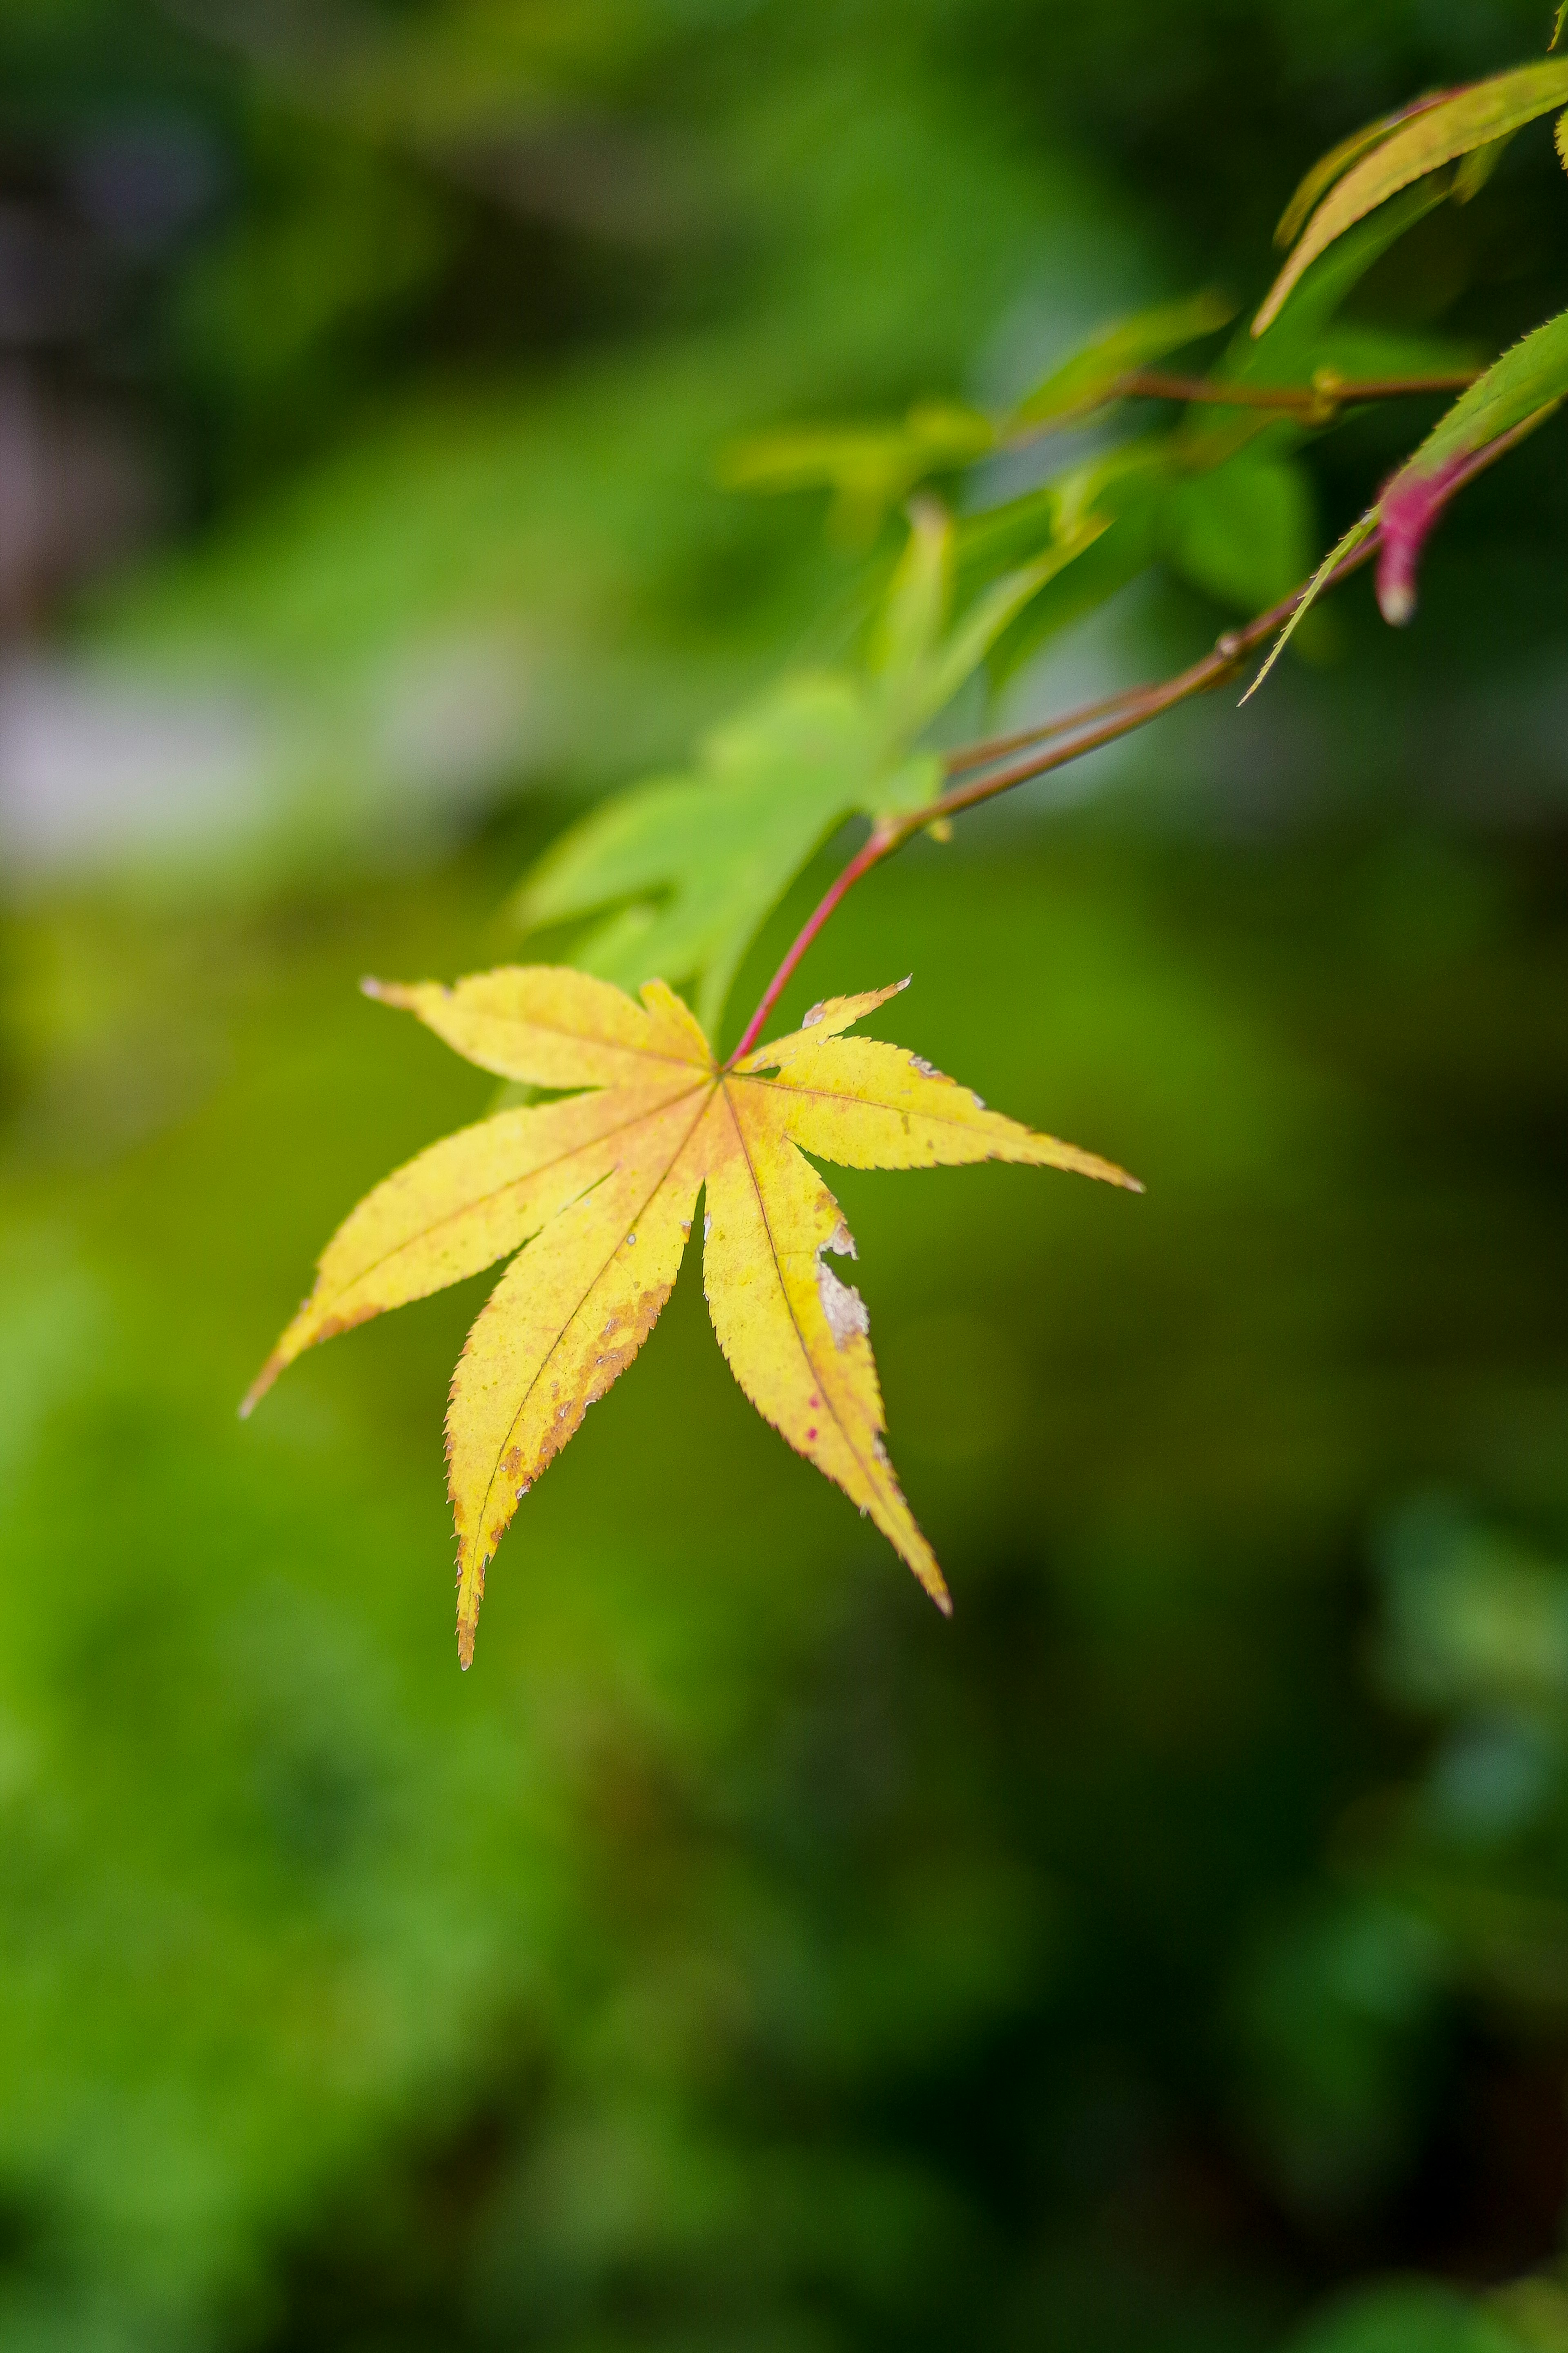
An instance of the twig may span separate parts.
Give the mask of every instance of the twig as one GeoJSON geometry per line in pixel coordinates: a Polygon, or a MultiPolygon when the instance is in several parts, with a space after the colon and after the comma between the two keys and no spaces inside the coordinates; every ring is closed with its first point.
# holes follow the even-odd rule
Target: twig
{"type": "MultiPolygon", "coordinates": [[[[918,810],[877,819],[866,842],[836,879],[795,938],[770,982],[725,1068],[731,1068],[752,1049],[767,1018],[805,955],[854,885],[917,834],[1124,736],[1182,702],[1211,691],[1234,676],[1249,656],[1289,621],[1307,590],[1305,586],[1268,611],[1218,638],[1211,653],[1172,679],[1134,689],[1107,703],[1088,706],[1029,737],[1004,738],[952,756],[949,768],[962,773],[985,763],[989,771],[953,786],[918,810]],[[994,763],[1017,744],[1066,733],[1071,738],[1006,765],[994,763]]],[[[1325,592],[1365,565],[1381,543],[1376,532],[1342,564],[1323,585],[1325,592]]]]}
{"type": "Polygon", "coordinates": [[[1124,707],[1131,701],[1150,691],[1142,687],[1125,691],[1013,733],[988,739],[951,751],[944,756],[944,773],[952,777],[991,764],[1012,752],[1068,733],[1124,707]]]}
{"type": "Polygon", "coordinates": [[[1326,370],[1308,386],[1276,387],[1184,377],[1149,371],[1135,371],[1121,378],[1116,389],[1124,396],[1157,398],[1186,403],[1300,411],[1314,416],[1331,416],[1344,406],[1468,388],[1478,378],[1476,370],[1427,375],[1357,381],[1340,379],[1326,370]]]}
{"type": "Polygon", "coordinates": [[[1384,379],[1347,380],[1324,368],[1310,385],[1291,386],[1256,385],[1145,370],[1131,370],[1114,381],[1090,403],[1004,433],[999,446],[1008,449],[1026,448],[1043,438],[1084,423],[1093,412],[1117,398],[1152,398],[1192,405],[1248,408],[1297,417],[1306,423],[1321,426],[1332,423],[1345,407],[1424,395],[1462,391],[1478,380],[1474,370],[1384,379]]]}
{"type": "Polygon", "coordinates": [[[1042,438],[1083,424],[1097,411],[1116,398],[1152,398],[1193,405],[1247,408],[1294,417],[1311,426],[1331,425],[1344,408],[1387,400],[1465,390],[1478,379],[1475,371],[1444,373],[1399,378],[1345,380],[1325,368],[1310,385],[1292,386],[1253,385],[1142,370],[1131,371],[1117,379],[1089,403],[1003,433],[998,447],[1010,450],[1026,448],[1042,438]]]}

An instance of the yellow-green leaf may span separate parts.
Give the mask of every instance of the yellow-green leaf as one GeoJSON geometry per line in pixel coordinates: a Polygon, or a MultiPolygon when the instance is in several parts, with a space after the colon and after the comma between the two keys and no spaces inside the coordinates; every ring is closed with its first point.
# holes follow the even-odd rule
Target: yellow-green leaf
{"type": "Polygon", "coordinates": [[[1468,87],[1420,111],[1355,164],[1321,202],[1254,322],[1253,334],[1261,335],[1281,309],[1294,285],[1317,257],[1370,211],[1426,174],[1506,137],[1568,100],[1567,60],[1523,67],[1468,87]]]}
{"type": "Polygon", "coordinates": [[[906,1168],[1000,1159],[1069,1170],[1139,1190],[1114,1165],[1010,1121],[901,1048],[841,1034],[907,984],[815,1007],[799,1030],[721,1070],[691,1015],[660,981],[644,987],[641,1004],[576,971],[536,965],[374,993],[408,1008],[470,1061],[540,1085],[584,1089],[568,1101],[505,1113],[433,1146],[362,1202],[323,1252],[317,1288],[268,1360],[243,1411],[300,1350],[391,1305],[430,1293],[518,1250],[471,1330],[452,1384],[447,1427],[449,1490],[458,1537],[458,1630],[461,1663],[469,1664],[487,1567],[520,1501],[638,1351],[668,1299],[703,1193],[705,1288],[716,1335],[739,1384],[761,1413],[875,1521],[944,1611],[948,1588],[892,1473],[864,1302],[825,1261],[856,1252],[837,1203],[805,1155],[861,1168],[906,1168]]]}
{"type": "Polygon", "coordinates": [[[1408,121],[1439,104],[1450,92],[1433,91],[1350,134],[1313,165],[1293,194],[1274,232],[1276,244],[1287,249],[1293,244],[1318,201],[1355,163],[1408,121]]]}

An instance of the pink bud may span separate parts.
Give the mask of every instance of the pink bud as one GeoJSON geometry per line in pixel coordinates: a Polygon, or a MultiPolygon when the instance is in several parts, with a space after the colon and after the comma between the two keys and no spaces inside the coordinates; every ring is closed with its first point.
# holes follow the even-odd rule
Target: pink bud
{"type": "Polygon", "coordinates": [[[1431,475],[1418,475],[1407,470],[1396,475],[1384,491],[1380,503],[1381,547],[1376,576],[1377,599],[1384,620],[1394,627],[1406,627],[1415,614],[1417,575],[1426,541],[1447,503],[1470,469],[1469,460],[1461,458],[1431,475]]]}

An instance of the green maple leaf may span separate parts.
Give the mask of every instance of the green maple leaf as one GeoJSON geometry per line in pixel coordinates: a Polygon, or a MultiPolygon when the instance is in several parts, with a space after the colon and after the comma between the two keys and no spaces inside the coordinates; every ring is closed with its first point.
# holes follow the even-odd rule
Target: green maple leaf
{"type": "Polygon", "coordinates": [[[968,679],[1022,607],[1096,534],[1099,525],[1079,522],[1041,555],[994,583],[952,625],[953,530],[946,512],[928,501],[913,510],[910,542],[871,629],[864,669],[798,674],[783,681],[706,742],[694,769],[638,786],[572,828],[528,876],[513,905],[525,933],[580,922],[590,925],[572,952],[577,966],[629,989],[656,976],[693,987],[699,1018],[715,1029],[739,964],[767,915],[813,855],[849,816],[903,813],[929,803],[942,788],[941,756],[916,747],[922,730],[968,679]]]}

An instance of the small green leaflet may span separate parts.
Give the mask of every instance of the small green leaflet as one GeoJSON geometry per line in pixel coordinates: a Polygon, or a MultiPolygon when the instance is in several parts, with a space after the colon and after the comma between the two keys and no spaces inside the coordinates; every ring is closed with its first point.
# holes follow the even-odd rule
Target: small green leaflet
{"type": "Polygon", "coordinates": [[[1077,420],[1113,398],[1123,377],[1219,331],[1236,316],[1236,302],[1210,290],[1189,299],[1145,311],[1106,330],[1034,387],[1016,407],[999,430],[1003,439],[1077,420]]]}
{"type": "MultiPolygon", "coordinates": [[[[1568,20],[1568,0],[1563,0],[1563,4],[1558,10],[1552,37],[1549,45],[1549,50],[1553,50],[1557,47],[1562,37],[1565,24],[1568,20]]],[[[1559,134],[1561,142],[1562,126],[1559,125],[1559,134]]]]}
{"type": "Polygon", "coordinates": [[[716,473],[722,487],[773,494],[822,487],[833,491],[837,516],[853,537],[870,538],[887,515],[921,482],[973,464],[994,448],[997,432],[990,418],[960,404],[925,403],[911,408],[901,424],[787,427],[746,438],[722,452],[716,473]]]}
{"type": "Polygon", "coordinates": [[[1474,152],[1507,138],[1541,115],[1568,102],[1568,60],[1527,66],[1468,87],[1423,109],[1385,137],[1347,172],[1321,201],[1254,322],[1253,334],[1261,335],[1279,313],[1294,285],[1312,261],[1350,227],[1387,199],[1426,175],[1474,152]]]}
{"type": "Polygon", "coordinates": [[[1357,521],[1324,559],[1307,587],[1253,681],[1239,700],[1243,705],[1261,688],[1294,633],[1340,565],[1363,544],[1380,526],[1380,512],[1375,507],[1357,521]]]}
{"type": "Polygon", "coordinates": [[[910,541],[871,630],[866,669],[791,677],[708,741],[694,772],[637,786],[571,828],[526,879],[512,909],[525,933],[584,921],[592,925],[572,957],[583,969],[631,989],[651,976],[696,985],[695,1004],[705,1027],[714,1030],[739,964],[770,911],[818,848],[847,817],[918,809],[942,789],[941,757],[910,748],[922,728],[963,684],[1017,612],[1103,528],[1088,523],[986,589],[950,629],[952,525],[942,509],[926,501],[912,513],[910,541]]]}

